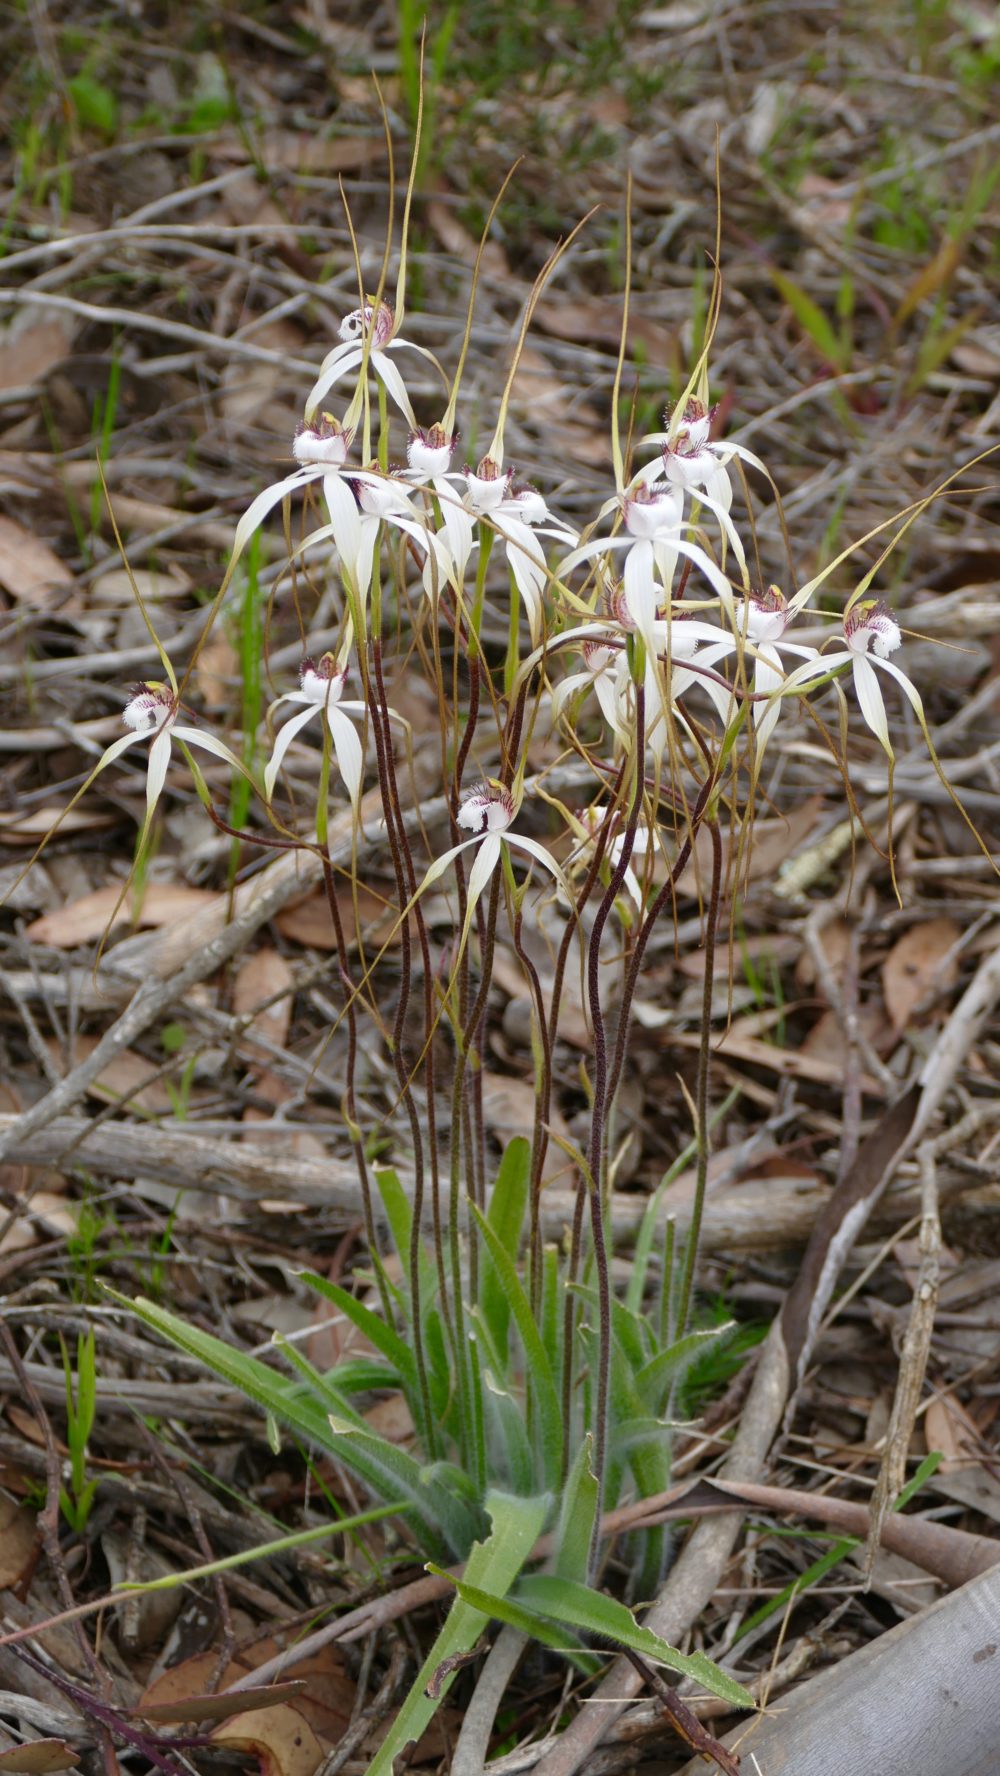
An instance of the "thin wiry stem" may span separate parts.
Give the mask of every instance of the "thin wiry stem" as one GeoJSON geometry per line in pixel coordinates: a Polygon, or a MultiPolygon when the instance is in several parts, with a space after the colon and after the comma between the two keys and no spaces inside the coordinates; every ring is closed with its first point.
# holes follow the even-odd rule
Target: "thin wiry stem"
{"type": "Polygon", "coordinates": [[[597,1484],[597,1505],[590,1556],[592,1577],[597,1563],[607,1448],[611,1342],[611,1295],[609,1265],[604,1226],[605,1138],[607,1114],[608,1057],[605,1025],[600,990],[600,946],[605,925],[622,887],[631,858],[640,817],[645,786],[643,766],[645,750],[644,690],[641,674],[635,686],[635,722],[633,759],[635,790],[620,853],[595,918],[588,951],[588,992],[594,1037],[594,1098],[591,1123],[588,1185],[599,1304],[599,1356],[593,1420],[594,1448],[594,1473],[597,1484]]]}
{"type": "Polygon", "coordinates": [[[712,844],[712,870],[703,949],[705,969],[695,1102],[697,1152],[696,1184],[685,1251],[675,1335],[682,1338],[687,1330],[707,1180],[710,1140],[708,1121],[708,1091],[711,1057],[711,1021],[716,931],[720,907],[723,875],[723,846],[718,820],[706,821],[712,844]]]}

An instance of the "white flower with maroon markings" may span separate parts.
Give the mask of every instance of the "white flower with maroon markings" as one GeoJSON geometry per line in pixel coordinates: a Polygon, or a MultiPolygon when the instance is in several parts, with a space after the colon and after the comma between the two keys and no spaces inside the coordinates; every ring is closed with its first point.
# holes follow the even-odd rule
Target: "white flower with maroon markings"
{"type": "Polygon", "coordinates": [[[248,775],[245,768],[226,745],[214,736],[177,720],[180,708],[178,695],[172,684],[156,681],[146,681],[133,686],[121,718],[130,732],[111,744],[101,757],[94,775],[129,749],[150,740],[146,785],[146,814],[140,841],[140,848],[148,832],[154,811],[164,787],[174,740],[206,751],[230,764],[244,776],[248,775]]]}
{"type": "Polygon", "coordinates": [[[569,699],[582,691],[595,696],[605,721],[619,739],[627,738],[621,727],[619,683],[623,673],[628,674],[623,648],[610,645],[610,638],[584,639],[580,650],[584,669],[569,674],[555,685],[551,694],[551,714],[554,723],[559,720],[569,699]]]}
{"type": "Polygon", "coordinates": [[[345,316],[339,327],[340,342],[324,359],[317,379],[306,403],[306,414],[311,417],[330,389],[345,376],[362,365],[367,350],[369,366],[382,383],[390,397],[412,427],[416,424],[409,396],[399,370],[388,354],[406,349],[419,353],[441,371],[434,355],[425,348],[397,334],[394,311],[389,303],[368,298],[363,306],[345,316]]]}
{"type": "Polygon", "coordinates": [[[417,898],[441,876],[459,855],[473,847],[478,848],[467,882],[467,907],[461,942],[464,947],[477,903],[490,882],[504,850],[521,852],[542,866],[568,892],[560,867],[544,846],[532,839],[509,831],[520,805],[511,790],[494,779],[477,787],[464,798],[455,816],[457,826],[473,833],[472,837],[449,849],[432,863],[417,891],[417,898]]]}
{"type": "Polygon", "coordinates": [[[330,653],[325,653],[315,662],[309,657],[303,660],[300,670],[300,690],[282,695],[271,706],[271,715],[283,704],[299,705],[301,710],[283,725],[277,735],[271,756],[264,773],[266,800],[271,801],[277,777],[289,745],[307,724],[317,719],[327,725],[339,771],[354,807],[358,807],[363,777],[363,749],[352,718],[362,719],[366,710],[363,702],[341,700],[348,674],[330,653]]]}
{"type": "Polygon", "coordinates": [[[803,691],[849,666],[862,717],[891,760],[893,756],[879,674],[884,674],[897,682],[910,703],[925,734],[926,721],[919,693],[905,673],[887,657],[900,647],[902,638],[899,626],[883,602],[870,599],[858,601],[845,613],[842,648],[831,653],[818,653],[814,659],[795,669],[783,680],[782,691],[803,691]]]}
{"type": "Polygon", "coordinates": [[[269,485],[251,503],[238,522],[227,577],[231,574],[251,537],[275,507],[292,494],[316,480],[323,480],[328,507],[331,503],[331,487],[335,487],[346,461],[354,435],[354,427],[344,426],[331,414],[323,413],[309,424],[300,427],[292,441],[292,452],[299,466],[288,475],[269,485]]]}
{"type": "Polygon", "coordinates": [[[557,574],[562,579],[581,563],[626,550],[621,589],[625,605],[632,622],[651,650],[655,651],[653,629],[663,600],[669,596],[679,557],[689,560],[707,579],[728,611],[732,609],[732,593],[729,581],[704,550],[681,535],[683,495],[679,490],[650,487],[640,481],[632,491],[605,505],[604,514],[618,507],[625,528],[617,534],[593,537],[558,563],[557,574]]]}

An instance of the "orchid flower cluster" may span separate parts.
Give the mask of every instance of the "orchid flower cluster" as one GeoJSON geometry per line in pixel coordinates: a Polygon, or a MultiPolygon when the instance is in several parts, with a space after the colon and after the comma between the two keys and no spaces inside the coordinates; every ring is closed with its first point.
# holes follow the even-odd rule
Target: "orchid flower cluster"
{"type": "MultiPolygon", "coordinates": [[[[637,441],[627,461],[612,425],[613,490],[582,531],[504,456],[511,393],[535,302],[562,249],[531,291],[490,440],[463,460],[456,417],[472,313],[450,383],[434,355],[406,335],[403,267],[394,306],[380,288],[344,318],[290,443],[293,466],[255,497],[236,527],[233,554],[205,631],[222,608],[251,538],[281,510],[303,648],[298,683],[279,684],[262,734],[245,736],[241,756],[184,714],[185,688],[161,649],[165,679],[133,688],[123,711],[127,733],[108,747],[84,787],[126,752],[148,743],[146,843],[176,743],[215,822],[225,827],[191,749],[207,752],[252,783],[264,814],[247,843],[309,849],[321,858],[342,990],[344,1135],[355,1156],[370,1250],[378,1258],[380,1218],[358,1083],[369,1030],[395,1078],[384,1115],[412,1183],[406,1208],[389,1213],[406,1255],[405,1301],[378,1261],[374,1272],[386,1325],[404,1311],[416,1430],[427,1462],[452,1458],[482,1491],[498,1472],[517,1488],[565,1480],[572,1448],[585,1446],[595,1485],[590,1577],[598,1557],[600,1510],[616,1500],[627,1470],[643,1485],[667,1485],[661,1396],[644,1412],[611,1389],[615,1354],[606,1218],[618,1089],[627,1063],[632,1009],[651,935],[674,911],[681,876],[696,859],[706,937],[706,979],[726,888],[722,826],[749,833],[767,747],[805,703],[820,722],[828,698],[838,699],[843,734],[849,696],[892,767],[889,701],[900,692],[927,735],[920,695],[897,661],[903,635],[864,577],[836,621],[813,602],[852,549],[801,585],[758,584],[737,511],[753,512],[754,487],[776,491],[761,458],[718,432],[704,353],[659,431],[637,441]],[[507,1270],[491,1215],[491,1164],[482,1070],[499,945],[513,953],[530,1007],[536,1103],[524,1179],[525,1281],[507,1270]],[[555,1060],[569,972],[577,971],[592,1040],[586,1070],[589,1133],[556,1164],[569,1204],[565,1245],[546,1247],[544,1197],[552,1171],[555,1060]],[[346,937],[336,890],[329,815],[339,807],[355,884],[385,870],[397,942],[372,957],[346,937]],[[504,1382],[507,1319],[483,1305],[501,1277],[526,1352],[525,1409],[504,1382]],[[444,397],[428,396],[428,374],[442,379],[444,397]],[[439,1384],[442,1350],[453,1380],[439,1384]]],[[[707,1013],[691,1107],[698,1176],[693,1224],[683,1255],[662,1258],[660,1342],[689,1335],[697,1236],[708,1158],[710,1048],[707,1013]]],[[[654,1585],[664,1545],[654,1543],[640,1583],[654,1585]]],[[[521,1224],[506,1224],[517,1256],[521,1224]]]]}
{"type": "MultiPolygon", "coordinates": [[[[348,312],[310,390],[285,469],[248,504],[194,657],[179,678],[133,586],[161,663],[155,678],[126,693],[122,733],[103,753],[75,799],[106,769],[146,752],[146,794],[136,867],[180,759],[212,821],[243,847],[309,853],[319,867],[336,964],[326,1082],[340,1069],[342,1146],[354,1156],[367,1252],[349,1287],[308,1272],[302,1277],[362,1333],[362,1345],[321,1375],[300,1347],[276,1338],[287,1374],[149,1302],[129,1304],[149,1325],[267,1411],[269,1438],[283,1425],[330,1457],[400,1523],[400,1541],[454,1577],[458,1598],[368,1772],[384,1776],[422,1731],[491,1617],[577,1658],[610,1639],[681,1673],[739,1708],[752,1696],[701,1653],[678,1654],[607,1593],[608,1513],[671,1486],[672,1429],[685,1412],[684,1369],[720,1329],[696,1325],[695,1278],[710,1153],[714,950],[780,742],[809,716],[840,766],[850,804],[846,745],[853,719],[887,761],[891,854],[892,718],[901,705],[916,720],[938,768],[919,693],[899,663],[904,634],[873,586],[883,559],[936,492],[860,540],[891,534],[834,616],[832,588],[861,545],[853,543],[806,581],[761,571],[755,509],[781,503],[765,462],[726,431],[711,397],[709,358],[720,293],[714,288],[705,345],[657,431],[621,444],[627,297],[611,409],[609,486],[590,523],[507,459],[513,390],[536,303],[574,237],[559,245],[529,291],[490,432],[467,445],[458,422],[486,222],[458,359],[450,374],[405,325],[407,227],[419,156],[418,120],[394,300],[385,295],[391,223],[379,283],[348,312]],[[624,1289],[613,1288],[609,1210],[623,1153],[617,1114],[648,956],[685,897],[699,905],[705,993],[696,1056],[677,1092],[675,1121],[691,1133],[644,1210],[624,1289]],[[262,526],[284,547],[267,632],[298,633],[298,675],[277,676],[267,714],[233,748],[194,717],[185,703],[199,651],[217,618],[236,620],[229,593],[262,526]],[[498,992],[518,989],[528,1010],[533,1111],[497,1160],[485,1084],[498,992]],[[363,1408],[372,1391],[401,1396],[413,1437],[388,1441],[363,1408]],[[662,1215],[664,1187],[690,1163],[695,1181],[683,1243],[662,1215]],[[558,1117],[557,1080],[578,1079],[581,1110],[569,1126],[558,1117]],[[240,782],[227,819],[218,811],[220,769],[240,782]],[[386,905],[376,940],[364,917],[372,892],[386,905]],[[529,1573],[545,1535],[547,1572],[529,1573]]],[[[655,1517],[616,1543],[632,1599],[655,1596],[668,1562],[670,1529],[655,1517]]]]}

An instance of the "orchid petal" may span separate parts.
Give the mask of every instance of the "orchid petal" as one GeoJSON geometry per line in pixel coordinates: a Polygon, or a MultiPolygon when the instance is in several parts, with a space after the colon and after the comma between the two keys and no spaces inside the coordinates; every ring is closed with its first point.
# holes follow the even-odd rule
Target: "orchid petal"
{"type": "Polygon", "coordinates": [[[635,540],[625,532],[612,537],[595,538],[578,548],[558,563],[557,570],[558,577],[563,577],[578,565],[603,553],[634,546],[635,540]]]}
{"type": "Polygon", "coordinates": [[[363,348],[355,343],[335,347],[324,361],[320,374],[307,399],[305,409],[307,420],[312,415],[331,387],[349,371],[362,363],[363,348]]]}
{"type": "Polygon", "coordinates": [[[321,706],[311,703],[307,708],[303,709],[282,726],[276,737],[273,752],[264,772],[264,787],[267,801],[271,802],[275,783],[285,755],[292,740],[319,711],[321,706]]]}
{"type": "Polygon", "coordinates": [[[353,724],[338,706],[329,703],[326,707],[326,717],[333,743],[339,771],[353,805],[357,808],[362,784],[364,761],[363,751],[358,734],[353,724]]]}
{"type": "Polygon", "coordinates": [[[392,399],[412,427],[416,426],[415,415],[400,372],[383,351],[372,351],[371,356],[371,363],[392,399]]]}
{"type": "Polygon", "coordinates": [[[168,721],[158,732],[150,748],[147,771],[146,791],[147,819],[152,814],[164,787],[171,754],[171,725],[168,721]]]}
{"type": "Polygon", "coordinates": [[[288,495],[328,472],[326,465],[316,465],[297,469],[280,481],[272,484],[258,495],[239,519],[234,536],[230,572],[242,553],[249,539],[272,510],[288,495]]]}
{"type": "Polygon", "coordinates": [[[245,776],[249,776],[246,767],[225,743],[205,731],[185,726],[176,726],[172,728],[173,737],[191,746],[200,748],[223,760],[245,776]]]}
{"type": "Polygon", "coordinates": [[[354,576],[361,538],[361,521],[353,491],[338,474],[324,476],[323,492],[330,515],[332,531],[341,560],[350,575],[354,576]]]}
{"type": "Polygon", "coordinates": [[[877,674],[867,656],[855,654],[852,661],[854,682],[858,703],[863,719],[878,739],[891,760],[894,756],[888,732],[888,725],[883,697],[877,674]]]}

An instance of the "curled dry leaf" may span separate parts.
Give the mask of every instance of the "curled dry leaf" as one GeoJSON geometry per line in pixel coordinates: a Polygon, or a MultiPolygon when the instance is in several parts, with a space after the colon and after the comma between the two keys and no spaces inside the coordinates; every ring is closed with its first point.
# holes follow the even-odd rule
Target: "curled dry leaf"
{"type": "Polygon", "coordinates": [[[943,1455],[942,1472],[957,1467],[966,1467],[976,1462],[980,1451],[980,1438],[977,1428],[957,1398],[952,1393],[945,1393],[931,1400],[925,1413],[924,1428],[928,1449],[940,1451],[943,1455]]]}
{"type": "Polygon", "coordinates": [[[953,986],[958,977],[958,960],[955,952],[962,933],[951,918],[940,917],[913,926],[900,938],[886,957],[882,970],[883,989],[886,1005],[896,1033],[901,1033],[921,1004],[934,993],[953,986]]]}
{"type": "Polygon", "coordinates": [[[215,1730],[212,1736],[214,1742],[251,1753],[257,1758],[261,1776],[313,1776],[324,1756],[323,1749],[307,1720],[289,1703],[280,1703],[271,1707],[236,1715],[215,1730]]]}
{"type": "Polygon", "coordinates": [[[0,391],[28,387],[37,381],[68,355],[72,341],[72,328],[67,326],[65,318],[52,318],[18,328],[16,322],[4,331],[3,341],[0,345],[0,391]]]}

